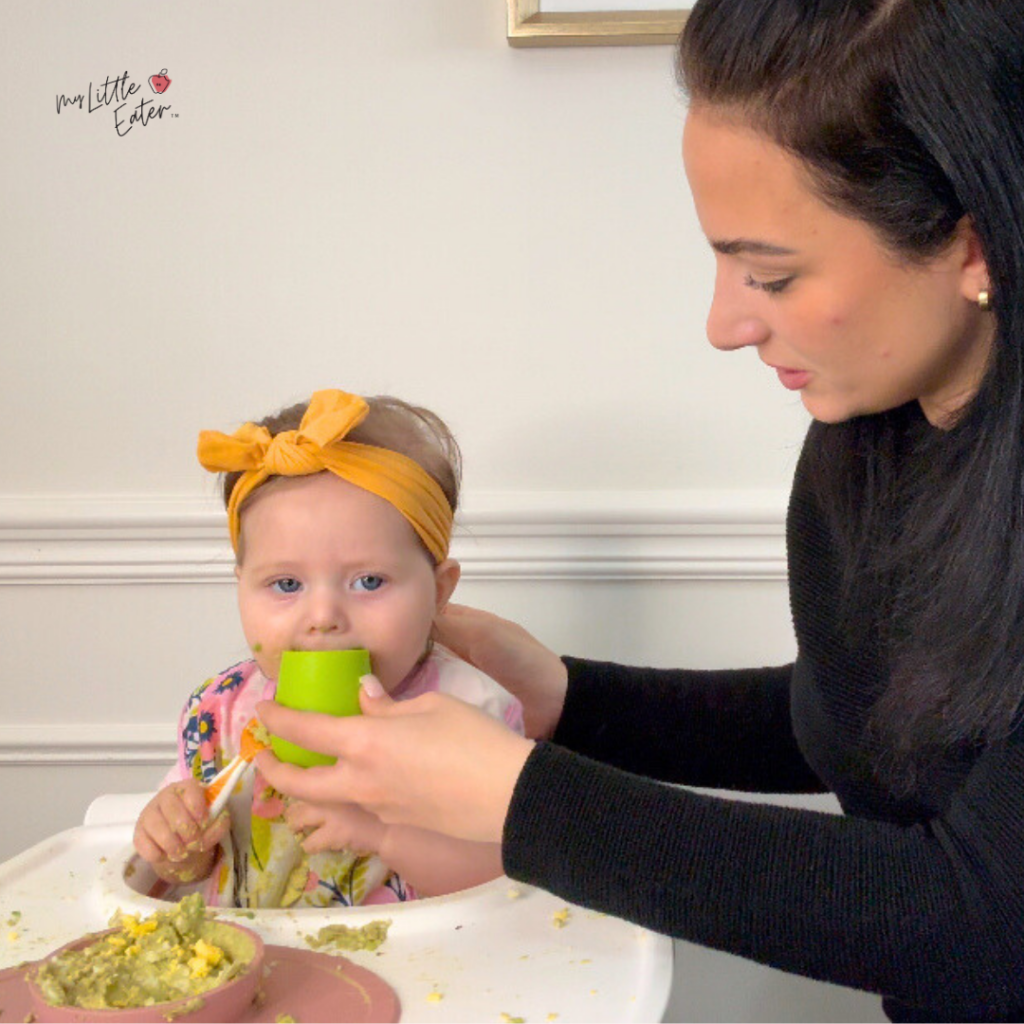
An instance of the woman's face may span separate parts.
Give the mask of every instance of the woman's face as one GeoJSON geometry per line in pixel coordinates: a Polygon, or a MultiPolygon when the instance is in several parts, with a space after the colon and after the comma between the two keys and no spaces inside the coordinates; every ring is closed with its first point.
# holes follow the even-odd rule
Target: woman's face
{"type": "Polygon", "coordinates": [[[683,141],[683,159],[701,226],[714,251],[717,266],[714,295],[707,323],[709,341],[723,351],[754,345],[762,362],[776,371],[783,386],[798,392],[813,417],[828,423],[889,409],[916,398],[930,421],[939,426],[974,393],[984,369],[994,334],[994,318],[977,307],[978,292],[988,288],[988,276],[975,233],[965,217],[948,249],[927,263],[908,263],[891,254],[868,224],[838,213],[816,196],[798,160],[766,137],[718,111],[697,105],[688,114],[683,141]]]}

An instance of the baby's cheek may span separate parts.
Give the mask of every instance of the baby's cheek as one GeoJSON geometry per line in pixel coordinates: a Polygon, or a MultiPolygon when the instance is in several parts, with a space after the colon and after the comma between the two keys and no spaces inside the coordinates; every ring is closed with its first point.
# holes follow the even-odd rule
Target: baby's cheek
{"type": "Polygon", "coordinates": [[[269,650],[260,642],[256,641],[250,646],[253,656],[261,672],[267,679],[277,680],[281,657],[281,652],[269,650]]]}

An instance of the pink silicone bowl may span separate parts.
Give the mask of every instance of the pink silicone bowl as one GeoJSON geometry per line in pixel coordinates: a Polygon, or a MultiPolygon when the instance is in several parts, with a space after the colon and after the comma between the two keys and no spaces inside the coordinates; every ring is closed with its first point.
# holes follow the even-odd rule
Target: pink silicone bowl
{"type": "MultiPolygon", "coordinates": [[[[244,934],[253,944],[254,954],[247,970],[226,983],[199,996],[158,1003],[150,1006],[105,1010],[68,1006],[56,1006],[48,1003],[34,981],[34,970],[27,971],[26,980],[36,1020],[45,1024],[64,1024],[68,1022],[85,1022],[89,1024],[127,1024],[132,1021],[141,1024],[167,1024],[168,1019],[178,1024],[193,1022],[234,1022],[241,1017],[254,999],[261,979],[265,952],[262,938],[255,932],[240,925],[218,919],[218,925],[233,928],[244,934]],[[194,1003],[196,997],[202,1005],[189,1006],[194,1003]]],[[[116,932],[112,929],[87,935],[67,944],[49,955],[41,963],[56,957],[66,950],[80,948],[116,932]]]]}

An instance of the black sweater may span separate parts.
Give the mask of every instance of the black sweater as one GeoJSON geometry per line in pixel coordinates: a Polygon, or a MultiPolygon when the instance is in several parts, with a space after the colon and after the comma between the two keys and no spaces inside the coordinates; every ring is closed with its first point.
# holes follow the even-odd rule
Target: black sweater
{"type": "Polygon", "coordinates": [[[868,712],[886,683],[882,655],[868,643],[850,640],[839,618],[836,556],[826,523],[812,499],[802,463],[795,477],[787,524],[790,597],[799,653],[793,665],[744,671],[659,670],[566,658],[570,687],[554,741],[538,743],[519,777],[505,826],[504,865],[509,876],[547,889],[570,901],[625,918],[655,930],[809,977],[880,993],[892,1020],[1024,1020],[1024,738],[1020,729],[1006,744],[969,754],[953,752],[927,772],[912,797],[896,800],[874,779],[861,738],[868,712]],[[844,815],[723,799],[668,786],[663,783],[765,792],[835,792],[844,815]]]}

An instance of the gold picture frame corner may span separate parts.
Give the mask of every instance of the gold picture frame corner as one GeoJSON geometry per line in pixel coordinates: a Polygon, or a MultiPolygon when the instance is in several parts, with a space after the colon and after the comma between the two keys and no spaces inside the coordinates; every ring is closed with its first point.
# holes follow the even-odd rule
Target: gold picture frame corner
{"type": "Polygon", "coordinates": [[[610,11],[546,12],[541,7],[542,0],[506,0],[508,17],[507,40],[511,47],[596,46],[603,45],[666,45],[675,43],[684,25],[687,13],[685,9],[649,10],[638,7],[610,11]]]}

